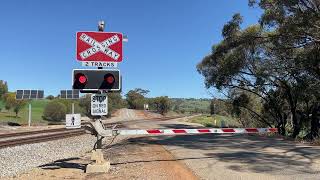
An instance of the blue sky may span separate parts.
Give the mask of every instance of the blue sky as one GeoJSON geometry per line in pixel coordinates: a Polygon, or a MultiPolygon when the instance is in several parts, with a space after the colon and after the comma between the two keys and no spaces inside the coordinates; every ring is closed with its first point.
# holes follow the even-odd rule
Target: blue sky
{"type": "MultiPolygon", "coordinates": [[[[102,20],[106,22],[105,31],[121,32],[128,36],[129,42],[124,44],[124,60],[119,66],[123,76],[123,92],[125,93],[129,90],[137,87],[150,90],[149,97],[166,95],[170,97],[184,97],[207,98],[211,96],[204,86],[203,78],[196,70],[196,66],[204,56],[210,52],[211,46],[221,40],[221,30],[224,24],[231,18],[234,13],[239,12],[244,16],[244,26],[258,22],[260,10],[249,8],[247,0],[225,0],[221,1],[207,0],[93,0],[71,0],[67,1],[57,0],[46,1],[42,0],[5,0],[1,2],[0,21],[0,60],[1,64],[0,71],[0,79],[8,81],[10,92],[19,89],[44,89],[46,95],[52,94],[57,95],[61,89],[71,89],[71,75],[72,69],[83,67],[76,61],[75,46],[75,31],[97,31],[97,21],[102,20]]],[[[220,96],[213,90],[209,91],[216,96],[220,96]]]]}

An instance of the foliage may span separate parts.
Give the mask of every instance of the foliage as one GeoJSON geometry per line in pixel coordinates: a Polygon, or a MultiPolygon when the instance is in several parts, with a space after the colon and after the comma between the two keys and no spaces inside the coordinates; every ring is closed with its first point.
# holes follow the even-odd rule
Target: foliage
{"type": "Polygon", "coordinates": [[[20,101],[17,100],[14,105],[13,108],[14,113],[15,112],[17,118],[18,116],[18,114],[26,104],[26,101],[24,100],[18,100],[20,101]]]}
{"type": "Polygon", "coordinates": [[[50,100],[54,100],[52,99],[56,98],[52,95],[48,95],[46,98],[46,99],[50,100]]]}
{"type": "Polygon", "coordinates": [[[83,113],[83,109],[81,108],[79,104],[79,100],[62,99],[54,99],[53,101],[59,102],[65,105],[66,109],[67,114],[68,113],[72,113],[72,102],[74,105],[74,112],[77,113],[83,113]]]}
{"type": "Polygon", "coordinates": [[[160,96],[162,97],[157,97],[152,100],[150,105],[156,109],[156,111],[163,115],[164,115],[169,111],[170,107],[170,99],[166,96],[160,96]]]}
{"type": "Polygon", "coordinates": [[[203,125],[207,127],[239,127],[240,125],[234,118],[226,117],[228,116],[215,115],[211,116],[207,115],[200,115],[202,116],[197,116],[190,119],[189,121],[194,123],[198,123],[203,125]]]}
{"type": "Polygon", "coordinates": [[[85,116],[90,117],[91,117],[91,96],[90,94],[86,94],[83,98],[81,98],[79,102],[79,106],[84,110],[82,111],[85,116]]]}
{"type": "Polygon", "coordinates": [[[149,92],[149,90],[144,90],[140,88],[135,88],[137,89],[131,90],[124,96],[126,96],[126,100],[130,109],[143,109],[146,102],[145,95],[147,95],[149,92]]]}
{"type": "Polygon", "coordinates": [[[215,102],[212,100],[210,103],[210,114],[213,115],[215,114],[215,102]]]}
{"type": "Polygon", "coordinates": [[[0,122],[12,122],[20,124],[26,124],[28,123],[29,111],[28,105],[29,103],[31,104],[32,108],[32,112],[31,116],[32,120],[32,124],[48,124],[48,121],[44,120],[43,117],[43,113],[45,106],[51,101],[45,99],[41,100],[32,100],[25,102],[28,104],[27,105],[23,106],[19,112],[17,118],[13,108],[11,108],[10,111],[4,111],[5,107],[5,103],[4,100],[0,100],[0,108],[3,107],[2,113],[1,111],[0,113],[0,122]]]}
{"type": "Polygon", "coordinates": [[[8,86],[6,81],[0,80],[0,99],[2,99],[3,95],[7,93],[8,91],[8,86]]]}
{"type": "Polygon", "coordinates": [[[115,110],[126,107],[126,105],[123,99],[122,98],[121,94],[117,92],[110,92],[112,93],[108,93],[108,116],[110,117],[112,112],[115,110]]]}
{"type": "Polygon", "coordinates": [[[49,121],[63,121],[67,112],[67,108],[63,103],[56,101],[50,101],[45,107],[43,114],[43,118],[49,121]]]}
{"type": "MultiPolygon", "coordinates": [[[[198,64],[197,69],[205,78],[205,83],[207,88],[214,87],[226,93],[227,98],[231,101],[234,107],[238,107],[245,108],[247,113],[255,116],[255,120],[266,125],[272,126],[276,126],[282,135],[287,135],[287,123],[290,121],[292,125],[291,137],[296,137],[299,133],[302,127],[310,124],[309,135],[312,138],[319,136],[320,90],[320,21],[319,17],[320,13],[320,2],[313,0],[292,1],[274,0],[265,0],[257,1],[250,0],[249,5],[253,7],[257,5],[264,11],[260,18],[259,24],[249,26],[244,29],[240,28],[243,20],[240,14],[235,14],[232,19],[223,28],[222,32],[223,40],[219,43],[213,46],[211,54],[207,56],[198,64]],[[257,102],[261,102],[261,108],[256,109],[251,105],[252,97],[257,102]]],[[[241,109],[234,109],[239,116],[242,112],[241,109]]]]}
{"type": "Polygon", "coordinates": [[[3,95],[3,99],[4,99],[6,105],[5,106],[6,109],[8,110],[13,109],[14,113],[15,111],[15,116],[18,117],[18,115],[22,108],[26,105],[26,101],[24,100],[16,100],[15,97],[15,93],[7,93],[3,95]]]}
{"type": "Polygon", "coordinates": [[[204,99],[186,98],[170,98],[170,103],[173,111],[180,113],[209,113],[210,100],[208,99],[204,99]]]}

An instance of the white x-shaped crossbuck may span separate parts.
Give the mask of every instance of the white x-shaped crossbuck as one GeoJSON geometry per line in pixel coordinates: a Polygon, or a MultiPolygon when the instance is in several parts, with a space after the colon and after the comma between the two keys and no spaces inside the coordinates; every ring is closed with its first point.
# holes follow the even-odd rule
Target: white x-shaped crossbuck
{"type": "Polygon", "coordinates": [[[119,54],[110,48],[108,47],[120,41],[120,39],[117,34],[101,42],[99,42],[91,37],[84,33],[82,33],[80,37],[80,40],[90,45],[91,47],[81,52],[80,55],[82,59],[85,59],[99,52],[101,52],[105,54],[115,60],[119,60],[117,59],[121,56],[119,54]]]}

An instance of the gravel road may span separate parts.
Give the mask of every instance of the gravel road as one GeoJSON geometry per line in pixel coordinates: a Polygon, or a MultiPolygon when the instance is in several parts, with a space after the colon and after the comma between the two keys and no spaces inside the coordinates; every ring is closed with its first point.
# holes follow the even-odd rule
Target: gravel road
{"type": "MultiPolygon", "coordinates": [[[[31,171],[18,178],[23,179],[27,177],[46,179],[52,177],[56,179],[66,178],[89,179],[198,179],[228,180],[233,179],[257,179],[262,180],[277,179],[281,180],[292,179],[320,179],[320,147],[300,144],[284,140],[280,138],[254,135],[231,135],[204,134],[200,135],[163,136],[143,137],[139,136],[131,137],[118,137],[111,149],[104,149],[105,156],[110,160],[112,165],[111,172],[107,174],[88,175],[83,173],[84,165],[91,161],[87,152],[91,150],[95,139],[89,135],[49,142],[3,149],[0,149],[0,175],[13,175],[20,171],[26,171],[33,167],[39,166],[40,168],[31,171]],[[50,164],[58,159],[62,159],[52,164],[58,165],[59,169],[52,169],[50,164]],[[64,163],[68,164],[68,168],[64,167],[64,163]],[[45,166],[51,170],[41,168],[45,166]]],[[[153,128],[189,128],[202,127],[198,124],[188,123],[185,118],[164,121],[158,120],[141,120],[141,112],[137,113],[132,110],[123,110],[119,111],[119,116],[106,122],[123,122],[127,127],[140,129],[153,128]]]]}
{"type": "MultiPolygon", "coordinates": [[[[230,134],[226,135],[208,134],[202,135],[163,136],[153,137],[151,142],[149,138],[134,138],[130,140],[141,145],[152,144],[162,145],[170,152],[174,155],[177,161],[185,163],[200,179],[215,179],[219,180],[240,179],[259,179],[263,180],[276,179],[283,180],[320,179],[320,147],[300,144],[284,140],[281,138],[252,135],[234,135],[230,134]]],[[[199,124],[187,123],[183,117],[181,120],[157,121],[135,121],[127,126],[137,128],[192,128],[199,127],[199,124]]]]}

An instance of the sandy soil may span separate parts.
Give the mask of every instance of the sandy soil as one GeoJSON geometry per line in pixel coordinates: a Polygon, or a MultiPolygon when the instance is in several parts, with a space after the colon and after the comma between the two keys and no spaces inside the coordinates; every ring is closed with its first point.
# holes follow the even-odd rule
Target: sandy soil
{"type": "MultiPolygon", "coordinates": [[[[31,171],[9,179],[33,179],[31,180],[44,179],[149,179],[165,180],[168,179],[178,179],[191,180],[198,179],[188,167],[174,158],[171,153],[166,150],[163,146],[155,144],[141,145],[139,143],[131,141],[131,138],[117,137],[112,146],[107,146],[110,141],[110,139],[104,143],[103,152],[106,159],[111,162],[111,168],[109,173],[103,173],[85,174],[85,166],[91,162],[90,159],[91,153],[89,152],[82,156],[68,159],[61,159],[34,169],[31,171]]],[[[116,112],[116,116],[105,121],[106,123],[119,122],[123,121],[127,122],[132,120],[133,124],[138,119],[146,119],[160,116],[154,113],[148,113],[144,111],[139,111],[123,109],[116,112]]],[[[152,139],[150,136],[150,142],[152,139]]]]}
{"type": "MultiPolygon", "coordinates": [[[[84,174],[85,165],[89,163],[89,152],[82,157],[66,160],[61,160],[34,170],[19,177],[19,179],[60,179],[64,178],[71,179],[198,179],[223,179],[227,180],[232,179],[253,179],[263,179],[267,180],[272,179],[286,180],[297,179],[319,179],[320,175],[320,147],[300,144],[277,137],[269,137],[265,136],[224,134],[220,135],[216,134],[204,134],[200,135],[163,136],[149,137],[120,137],[111,148],[104,147],[104,154],[110,161],[112,165],[111,172],[104,174],[84,174]]],[[[124,109],[119,112],[119,116],[107,121],[124,123],[127,128],[136,128],[140,129],[151,128],[194,128],[199,127],[201,125],[185,122],[186,118],[165,121],[145,119],[146,120],[140,120],[145,114],[129,110],[124,109]]]]}
{"type": "Polygon", "coordinates": [[[189,180],[199,179],[182,163],[176,161],[172,155],[160,145],[147,145],[141,146],[134,142],[123,139],[117,141],[116,145],[110,148],[106,147],[103,151],[105,156],[111,163],[112,168],[109,173],[100,173],[88,174],[84,173],[86,164],[90,163],[90,152],[81,157],[59,160],[35,169],[29,172],[14,178],[23,180],[26,179],[40,180],[47,179],[121,179],[155,179],[159,180],[172,179],[182,179],[189,180]]]}

